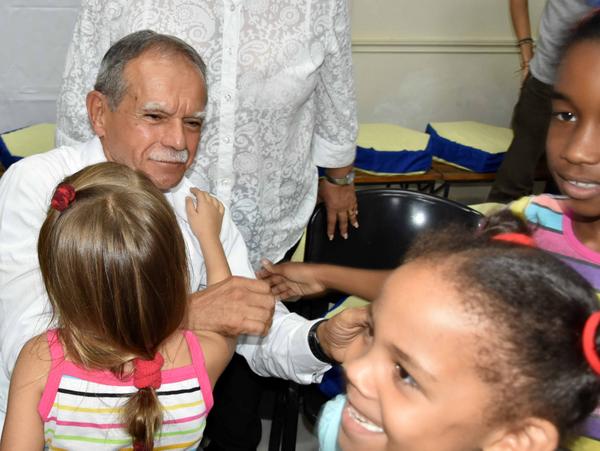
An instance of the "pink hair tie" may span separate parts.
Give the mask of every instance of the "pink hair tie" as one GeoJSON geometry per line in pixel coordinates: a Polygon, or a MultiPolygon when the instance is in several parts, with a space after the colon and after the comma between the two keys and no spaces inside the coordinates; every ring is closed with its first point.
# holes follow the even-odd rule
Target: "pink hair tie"
{"type": "Polygon", "coordinates": [[[583,345],[584,355],[591,368],[600,376],[600,358],[596,349],[596,336],[599,324],[600,324],[600,311],[595,311],[587,320],[584,327],[583,336],[583,345]]]}
{"type": "Polygon", "coordinates": [[[64,211],[70,204],[75,198],[75,190],[73,186],[67,183],[61,183],[56,189],[53,195],[51,202],[51,207],[56,210],[60,212],[64,211]]]}
{"type": "Polygon", "coordinates": [[[527,235],[523,233],[501,233],[492,237],[495,240],[504,241],[516,244],[532,247],[536,247],[535,241],[532,237],[527,235]]]}
{"type": "Polygon", "coordinates": [[[161,354],[157,352],[155,356],[152,360],[145,360],[137,358],[133,360],[134,368],[133,376],[134,382],[134,386],[139,389],[150,387],[156,389],[160,388],[162,382],[161,375],[161,369],[164,363],[164,360],[161,354]]]}

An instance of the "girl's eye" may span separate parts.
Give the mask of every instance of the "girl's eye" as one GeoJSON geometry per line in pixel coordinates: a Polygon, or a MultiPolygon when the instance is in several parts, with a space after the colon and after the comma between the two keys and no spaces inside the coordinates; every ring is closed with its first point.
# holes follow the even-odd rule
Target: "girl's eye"
{"type": "Polygon", "coordinates": [[[395,369],[400,380],[402,384],[409,386],[409,387],[417,389],[418,385],[414,378],[407,372],[401,364],[396,364],[395,369]]]}
{"type": "Polygon", "coordinates": [[[577,118],[575,114],[570,112],[556,112],[552,114],[556,119],[562,122],[575,122],[577,118]]]}

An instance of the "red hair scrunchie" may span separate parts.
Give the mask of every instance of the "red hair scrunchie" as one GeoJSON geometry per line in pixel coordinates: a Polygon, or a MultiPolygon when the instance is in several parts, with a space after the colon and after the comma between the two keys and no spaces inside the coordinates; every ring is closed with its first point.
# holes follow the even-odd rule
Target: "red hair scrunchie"
{"type": "Polygon", "coordinates": [[[161,354],[157,352],[152,360],[146,360],[137,358],[133,360],[134,367],[133,378],[135,387],[139,389],[150,387],[156,389],[160,388],[162,381],[161,374],[161,370],[164,363],[164,360],[161,354]]]}
{"type": "Polygon", "coordinates": [[[588,363],[595,373],[600,374],[600,359],[596,347],[596,336],[598,328],[600,324],[600,311],[595,311],[587,320],[585,324],[582,338],[583,344],[584,355],[588,363]]]}
{"type": "Polygon", "coordinates": [[[533,238],[523,233],[500,233],[500,234],[493,236],[492,239],[500,241],[510,242],[511,243],[518,244],[531,247],[536,247],[536,244],[533,238]]]}
{"type": "Polygon", "coordinates": [[[64,211],[70,204],[75,198],[75,190],[73,186],[67,183],[61,183],[56,189],[53,195],[51,202],[51,207],[56,210],[60,212],[64,211]]]}

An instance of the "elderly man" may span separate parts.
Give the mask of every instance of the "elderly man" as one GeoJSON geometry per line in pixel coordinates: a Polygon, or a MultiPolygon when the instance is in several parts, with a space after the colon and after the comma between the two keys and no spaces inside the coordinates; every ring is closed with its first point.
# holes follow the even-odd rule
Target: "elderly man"
{"type": "MultiPolygon", "coordinates": [[[[63,177],[91,164],[107,160],[121,163],[144,172],[163,191],[176,212],[189,255],[189,273],[193,291],[205,283],[205,270],[200,250],[186,219],[184,201],[192,185],[183,175],[194,159],[207,100],[204,63],[193,49],[178,39],[148,31],[140,31],[124,38],[113,45],[103,59],[94,91],[88,94],[86,102],[90,121],[97,137],[76,147],[65,146],[21,161],[10,168],[0,180],[0,337],[1,348],[0,395],[0,424],[3,424],[9,378],[17,356],[25,341],[48,327],[50,316],[48,301],[41,281],[36,251],[37,238],[53,188],[63,177]]],[[[231,334],[267,335],[263,338],[245,336],[240,339],[237,350],[258,374],[279,376],[306,383],[317,380],[328,367],[327,357],[342,361],[346,343],[361,329],[362,319],[340,317],[317,326],[289,312],[272,298],[265,282],[238,277],[234,277],[214,287],[191,295],[188,328],[209,329],[231,334]],[[316,350],[320,361],[310,349],[316,350]]],[[[227,213],[224,218],[221,239],[233,273],[242,276],[253,277],[244,242],[227,213]]]]}

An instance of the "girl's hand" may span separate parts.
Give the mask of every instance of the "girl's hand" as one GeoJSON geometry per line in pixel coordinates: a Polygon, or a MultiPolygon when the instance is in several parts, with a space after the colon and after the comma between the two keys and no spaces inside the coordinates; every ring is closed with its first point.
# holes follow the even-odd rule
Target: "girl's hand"
{"type": "Polygon", "coordinates": [[[317,277],[318,270],[316,265],[305,263],[286,262],[275,265],[267,259],[261,260],[262,269],[256,273],[257,278],[267,281],[270,285],[272,294],[277,296],[285,300],[296,297],[317,294],[325,291],[327,287],[320,282],[317,277]]]}
{"type": "Polygon", "coordinates": [[[186,197],[186,211],[189,223],[194,234],[199,241],[201,245],[220,240],[220,234],[224,212],[224,206],[218,199],[208,193],[192,187],[190,190],[195,197],[195,204],[192,197],[186,197]]]}

